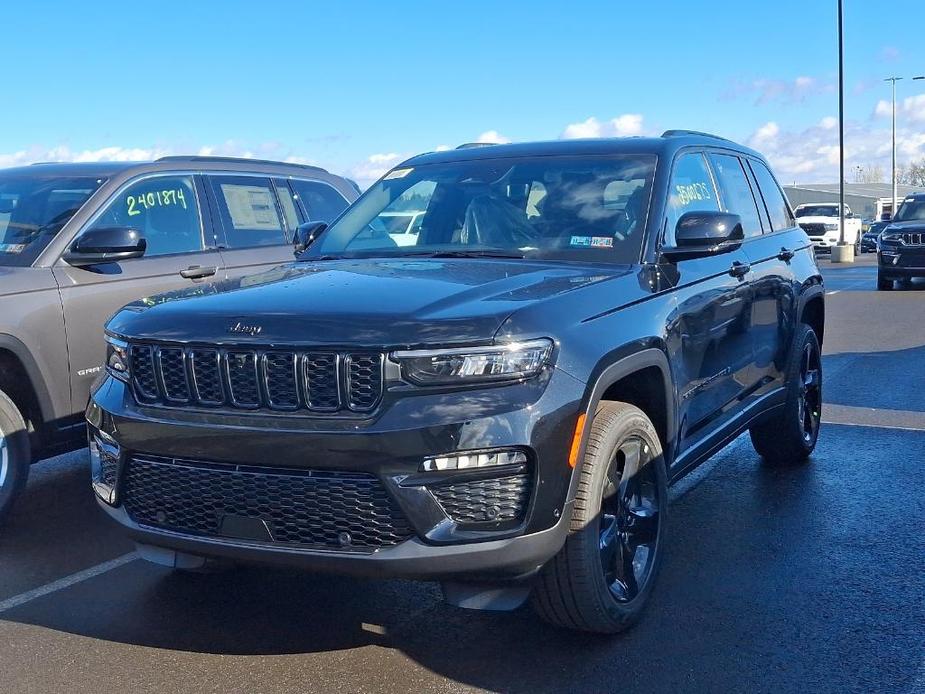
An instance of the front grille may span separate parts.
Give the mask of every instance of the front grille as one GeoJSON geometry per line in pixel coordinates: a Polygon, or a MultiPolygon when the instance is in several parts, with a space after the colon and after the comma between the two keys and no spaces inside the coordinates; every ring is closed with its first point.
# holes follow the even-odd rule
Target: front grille
{"type": "Polygon", "coordinates": [[[442,507],[449,518],[460,524],[524,520],[530,497],[532,484],[530,474],[522,473],[505,477],[475,480],[429,487],[430,491],[442,507]]]}
{"type": "Polygon", "coordinates": [[[302,409],[318,412],[336,412],[342,410],[369,412],[379,404],[383,390],[383,355],[378,353],[361,353],[306,352],[228,348],[156,346],[140,344],[131,346],[130,364],[134,395],[140,403],[172,406],[197,405],[240,409],[290,411],[302,409]]]}
{"type": "Polygon", "coordinates": [[[917,232],[905,232],[901,234],[903,244],[913,246],[917,246],[925,244],[925,233],[917,232]]]}
{"type": "Polygon", "coordinates": [[[825,224],[821,223],[800,223],[799,226],[809,235],[817,236],[821,236],[826,233],[825,224]]]}
{"type": "Polygon", "coordinates": [[[411,537],[413,532],[406,518],[376,477],[366,473],[338,472],[247,467],[136,454],[127,464],[121,495],[126,511],[139,524],[191,535],[245,540],[277,546],[293,546],[329,550],[370,552],[383,547],[393,546],[411,537]]]}

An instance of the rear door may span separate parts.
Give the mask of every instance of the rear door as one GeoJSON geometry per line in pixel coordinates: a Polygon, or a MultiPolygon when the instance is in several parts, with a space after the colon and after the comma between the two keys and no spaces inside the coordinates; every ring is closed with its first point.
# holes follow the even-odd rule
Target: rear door
{"type": "Polygon", "coordinates": [[[288,181],[299,207],[304,212],[307,221],[321,221],[331,224],[346,208],[349,204],[342,194],[332,186],[320,181],[314,180],[293,178],[288,181]]]}
{"type": "Polygon", "coordinates": [[[226,277],[233,278],[255,273],[293,260],[291,241],[294,230],[291,204],[284,208],[277,196],[276,187],[269,177],[215,174],[206,174],[206,178],[214,220],[217,227],[226,277]]]}
{"type": "Polygon", "coordinates": [[[806,236],[796,223],[788,203],[780,187],[768,168],[757,159],[747,158],[743,160],[762,216],[764,233],[746,243],[746,249],[755,277],[755,302],[752,310],[755,336],[756,365],[762,384],[756,395],[783,385],[785,364],[793,334],[797,299],[800,288],[792,264],[799,261],[797,254],[810,254],[806,236]]]}
{"type": "Polygon", "coordinates": [[[61,291],[66,329],[70,365],[72,406],[75,412],[83,410],[87,404],[90,386],[100,369],[105,355],[103,325],[120,307],[134,300],[172,290],[205,287],[207,281],[222,273],[222,259],[213,242],[208,222],[204,224],[201,183],[194,174],[167,174],[145,175],[126,184],[105,203],[83,229],[121,226],[136,227],[147,241],[147,250],[143,258],[79,268],[59,260],[52,269],[61,291]]]}

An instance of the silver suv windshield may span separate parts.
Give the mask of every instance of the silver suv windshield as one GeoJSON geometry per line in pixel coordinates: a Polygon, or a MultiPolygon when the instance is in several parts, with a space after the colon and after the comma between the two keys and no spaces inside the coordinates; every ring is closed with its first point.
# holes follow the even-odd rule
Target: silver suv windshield
{"type": "Polygon", "coordinates": [[[510,157],[434,164],[393,169],[375,184],[302,255],[304,260],[338,257],[497,257],[592,261],[625,264],[639,261],[656,161],[655,155],[510,157]]]}
{"type": "Polygon", "coordinates": [[[98,177],[75,177],[5,176],[0,173],[0,266],[6,265],[25,266],[30,264],[105,180],[98,177]]]}

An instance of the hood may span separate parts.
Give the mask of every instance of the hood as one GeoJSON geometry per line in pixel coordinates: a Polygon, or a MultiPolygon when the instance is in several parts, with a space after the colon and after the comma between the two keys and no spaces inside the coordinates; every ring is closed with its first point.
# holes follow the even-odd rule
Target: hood
{"type": "Polygon", "coordinates": [[[491,339],[508,316],[520,309],[584,286],[628,273],[628,266],[591,267],[521,260],[479,259],[360,259],[294,263],[259,274],[144,299],[130,304],[112,318],[106,328],[125,337],[212,343],[297,344],[393,347],[479,342],[491,339]]]}
{"type": "Polygon", "coordinates": [[[0,296],[12,295],[57,288],[51,270],[47,268],[40,268],[13,266],[0,266],[0,296]]]}
{"type": "Polygon", "coordinates": [[[925,220],[910,220],[912,221],[900,222],[892,222],[882,230],[885,232],[925,232],[925,220]]]}

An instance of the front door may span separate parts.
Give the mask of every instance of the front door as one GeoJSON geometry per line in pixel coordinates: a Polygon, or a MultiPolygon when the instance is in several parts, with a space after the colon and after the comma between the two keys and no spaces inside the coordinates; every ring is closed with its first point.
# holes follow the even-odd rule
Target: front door
{"type": "Polygon", "coordinates": [[[125,226],[137,228],[147,242],[147,250],[143,258],[79,268],[59,260],[53,270],[61,292],[65,319],[71,380],[71,400],[74,413],[86,408],[90,386],[100,371],[105,357],[103,325],[120,307],[132,301],[167,291],[208,286],[207,282],[222,273],[222,260],[218,250],[205,243],[200,200],[193,175],[153,175],[130,183],[111,198],[86,228],[125,226]]]}
{"type": "MultiPolygon", "coordinates": [[[[664,268],[664,274],[674,281],[676,302],[669,322],[666,335],[673,376],[679,392],[679,415],[678,466],[685,464],[684,453],[709,445],[711,435],[715,433],[738,412],[738,407],[752,385],[754,355],[750,331],[751,279],[746,254],[741,250],[710,257],[684,260],[664,268]]],[[[686,152],[679,156],[673,168],[666,226],[666,243],[673,244],[673,231],[680,216],[689,211],[719,211],[721,207],[718,193],[704,154],[697,152],[686,152]]]]}

